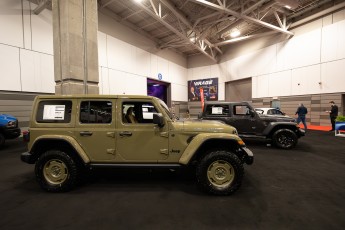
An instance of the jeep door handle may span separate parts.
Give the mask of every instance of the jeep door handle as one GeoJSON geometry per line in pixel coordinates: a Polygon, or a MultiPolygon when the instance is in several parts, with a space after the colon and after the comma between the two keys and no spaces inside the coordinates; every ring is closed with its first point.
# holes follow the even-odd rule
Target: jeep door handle
{"type": "Polygon", "coordinates": [[[132,132],[126,131],[122,131],[124,132],[120,132],[119,135],[122,137],[128,136],[132,136],[132,132]]]}
{"type": "Polygon", "coordinates": [[[92,136],[93,132],[87,131],[81,131],[80,134],[82,136],[92,136]]]}

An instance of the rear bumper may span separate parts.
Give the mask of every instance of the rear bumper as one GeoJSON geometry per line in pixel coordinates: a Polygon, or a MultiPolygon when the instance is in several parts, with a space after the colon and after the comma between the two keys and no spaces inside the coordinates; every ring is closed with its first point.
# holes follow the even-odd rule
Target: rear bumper
{"type": "Polygon", "coordinates": [[[36,159],[34,158],[32,154],[28,152],[25,152],[21,154],[21,160],[26,163],[30,164],[34,164],[36,159]]]}

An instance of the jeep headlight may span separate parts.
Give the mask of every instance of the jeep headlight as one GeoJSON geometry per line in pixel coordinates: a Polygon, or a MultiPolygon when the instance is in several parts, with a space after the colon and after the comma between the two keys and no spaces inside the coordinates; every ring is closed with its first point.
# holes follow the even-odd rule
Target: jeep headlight
{"type": "Polygon", "coordinates": [[[16,127],[16,121],[9,121],[7,124],[8,129],[9,128],[13,128],[16,127]]]}
{"type": "Polygon", "coordinates": [[[234,134],[238,136],[237,128],[236,130],[234,127],[233,131],[233,135],[234,134]]]}

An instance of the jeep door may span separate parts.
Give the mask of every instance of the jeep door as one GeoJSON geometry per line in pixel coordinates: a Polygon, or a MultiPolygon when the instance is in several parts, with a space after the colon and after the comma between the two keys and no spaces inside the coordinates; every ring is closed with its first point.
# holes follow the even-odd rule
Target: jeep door
{"type": "Polygon", "coordinates": [[[232,104],[231,107],[231,112],[232,116],[229,122],[230,125],[234,126],[237,130],[239,134],[252,135],[256,135],[256,134],[261,132],[262,128],[261,120],[257,118],[259,116],[255,113],[251,113],[252,108],[245,104],[232,104]]]}
{"type": "Polygon", "coordinates": [[[156,102],[146,99],[123,99],[119,99],[117,104],[118,110],[117,116],[118,118],[116,130],[116,151],[120,161],[137,163],[135,162],[157,163],[158,161],[165,160],[168,156],[168,145],[169,141],[168,137],[168,126],[159,127],[153,123],[153,113],[160,113],[163,111],[159,111],[160,106],[153,104],[156,102]]]}
{"type": "Polygon", "coordinates": [[[113,161],[115,158],[115,121],[114,117],[115,111],[115,99],[98,99],[94,100],[86,99],[80,99],[78,102],[79,111],[78,111],[76,120],[75,137],[91,160],[93,162],[104,162],[113,161]]]}

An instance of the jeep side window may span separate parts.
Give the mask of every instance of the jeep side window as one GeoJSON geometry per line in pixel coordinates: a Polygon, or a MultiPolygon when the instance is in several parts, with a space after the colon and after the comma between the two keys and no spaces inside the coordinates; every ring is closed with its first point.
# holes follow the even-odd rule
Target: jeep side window
{"type": "Polygon", "coordinates": [[[122,106],[122,119],[123,123],[153,123],[153,114],[158,112],[157,111],[153,104],[149,102],[124,102],[122,106]]]}
{"type": "Polygon", "coordinates": [[[39,123],[68,123],[72,120],[71,119],[72,101],[66,100],[44,100],[39,102],[36,117],[36,121],[39,123]]]}
{"type": "Polygon", "coordinates": [[[94,123],[111,123],[112,119],[112,102],[108,101],[82,101],[80,107],[80,122],[83,123],[89,123],[87,124],[94,123]]]}
{"type": "Polygon", "coordinates": [[[205,115],[210,116],[215,116],[219,115],[224,116],[229,116],[229,106],[227,105],[207,105],[206,109],[205,110],[205,115]]]}
{"type": "Polygon", "coordinates": [[[248,106],[242,105],[235,105],[233,108],[234,111],[233,112],[234,116],[235,115],[245,116],[250,115],[250,108],[248,106]]]}

